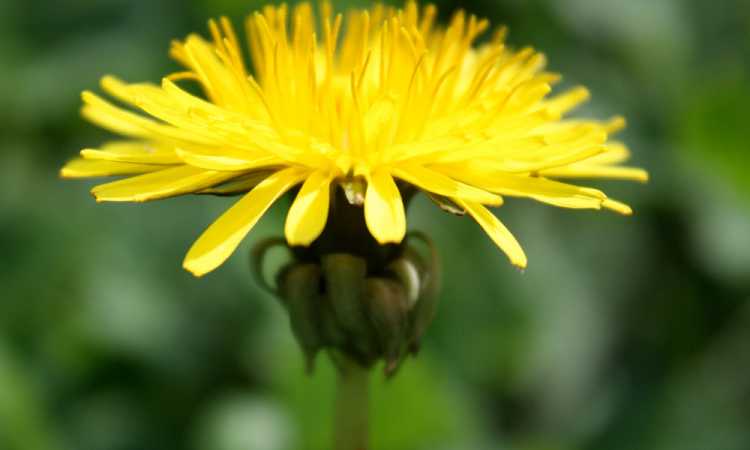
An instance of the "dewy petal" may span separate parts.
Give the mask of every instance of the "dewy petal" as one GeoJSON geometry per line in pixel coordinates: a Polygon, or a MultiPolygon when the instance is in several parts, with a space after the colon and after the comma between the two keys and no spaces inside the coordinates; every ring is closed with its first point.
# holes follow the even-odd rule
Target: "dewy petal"
{"type": "Polygon", "coordinates": [[[478,188],[456,181],[449,177],[440,173],[415,164],[399,164],[392,169],[394,175],[399,178],[426,191],[448,197],[456,197],[471,201],[498,206],[502,204],[502,197],[478,188]]]}
{"type": "Polygon", "coordinates": [[[560,207],[578,209],[600,209],[603,201],[607,198],[605,194],[595,189],[585,188],[538,177],[524,176],[499,172],[492,176],[481,176],[454,166],[454,173],[457,178],[469,180],[475,185],[483,189],[503,195],[530,198],[545,203],[560,207]]]}
{"type": "Polygon", "coordinates": [[[81,151],[81,155],[84,159],[114,161],[140,164],[173,165],[181,164],[181,161],[175,153],[173,147],[169,147],[155,143],[140,141],[117,141],[104,144],[100,149],[85,149],[81,151]]]}
{"type": "Polygon", "coordinates": [[[203,147],[195,147],[191,148],[179,148],[175,151],[181,160],[190,165],[208,170],[221,171],[243,171],[280,164],[283,161],[276,157],[265,154],[261,155],[239,150],[233,150],[228,148],[214,149],[203,147]]]}
{"type": "Polygon", "coordinates": [[[197,194],[224,196],[229,196],[247,193],[274,172],[278,170],[266,169],[260,169],[256,171],[251,171],[228,181],[197,192],[197,194]]]}
{"type": "Polygon", "coordinates": [[[320,236],[327,222],[330,198],[330,185],[333,178],[327,171],[316,171],[305,182],[290,209],[287,215],[285,226],[285,233],[288,243],[293,246],[308,246],[320,236]]]}
{"type": "Polygon", "coordinates": [[[166,198],[199,191],[232,178],[238,175],[228,172],[215,172],[189,166],[179,166],[160,171],[103,184],[95,187],[91,192],[99,202],[107,201],[112,202],[142,202],[166,198]]]}
{"type": "Polygon", "coordinates": [[[84,105],[81,110],[82,116],[91,122],[101,127],[119,134],[130,137],[143,138],[149,138],[154,135],[145,129],[144,121],[148,121],[148,119],[117,107],[88,91],[84,91],[81,95],[84,105]]]}
{"type": "Polygon", "coordinates": [[[88,160],[81,158],[75,158],[67,163],[60,171],[61,178],[80,178],[105,177],[119,175],[135,175],[163,170],[164,165],[154,165],[138,164],[99,160],[88,160]]]}
{"type": "Polygon", "coordinates": [[[277,172],[268,177],[240,200],[211,225],[192,246],[185,258],[182,266],[196,276],[202,276],[218,267],[232,254],[242,240],[273,203],[286,192],[304,179],[309,173],[307,169],[289,168],[277,172]]]}
{"type": "Polygon", "coordinates": [[[391,175],[384,169],[374,171],[368,179],[368,185],[365,200],[365,217],[369,231],[380,244],[400,243],[406,235],[406,222],[404,206],[397,186],[391,175]]]}
{"type": "Polygon", "coordinates": [[[86,91],[82,93],[82,98],[85,104],[81,113],[89,120],[98,125],[120,134],[131,137],[150,139],[156,138],[192,142],[210,145],[215,141],[195,132],[188,128],[180,128],[158,122],[140,115],[118,107],[90,92],[86,91]]]}
{"type": "Polygon", "coordinates": [[[527,265],[527,258],[522,248],[515,238],[505,226],[500,221],[500,220],[485,207],[478,203],[454,199],[454,201],[465,209],[479,224],[500,249],[504,251],[510,260],[512,264],[524,270],[527,265]]]}
{"type": "MultiPolygon", "coordinates": [[[[300,147],[283,143],[277,132],[267,122],[250,118],[219,107],[196,97],[182,90],[173,83],[165,79],[162,88],[148,85],[130,85],[126,88],[139,108],[151,115],[171,125],[176,130],[190,130],[194,141],[212,147],[222,145],[242,150],[272,154],[284,159],[313,167],[329,162],[313,147],[300,147]]],[[[186,141],[188,136],[184,136],[181,140],[186,141]]],[[[164,127],[168,132],[170,127],[164,127]]]]}

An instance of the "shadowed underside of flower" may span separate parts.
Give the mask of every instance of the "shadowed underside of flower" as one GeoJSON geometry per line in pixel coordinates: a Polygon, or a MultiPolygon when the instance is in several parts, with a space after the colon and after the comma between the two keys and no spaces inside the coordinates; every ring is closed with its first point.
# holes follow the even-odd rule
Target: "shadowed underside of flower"
{"type": "Polygon", "coordinates": [[[210,22],[211,42],[195,35],[172,45],[171,54],[187,70],[164,77],[161,84],[128,84],[106,75],[100,85],[119,105],[90,92],[83,92],[83,115],[92,122],[125,137],[85,151],[61,170],[62,177],[130,176],[92,189],[97,201],[142,202],[192,193],[245,195],[206,230],[189,251],[183,266],[199,277],[222,264],[271,205],[289,190],[301,187],[286,217],[285,234],[291,246],[309,246],[325,229],[332,187],[362,182],[363,213],[370,233],[380,244],[401,243],[406,233],[406,214],[399,185],[410,185],[427,193],[444,206],[470,214],[518,268],[528,263],[518,242],[488,208],[502,205],[502,196],[525,197],[562,208],[607,209],[630,215],[631,209],[596,190],[553,180],[573,178],[604,178],[646,181],[646,171],[619,165],[630,156],[626,146],[608,138],[626,125],[621,117],[603,121],[566,119],[565,114],[589,97],[586,88],[578,87],[554,96],[548,95],[560,76],[545,71],[545,56],[529,48],[510,50],[504,43],[505,29],[498,29],[486,43],[473,45],[477,38],[489,30],[489,22],[458,12],[446,27],[435,26],[436,9],[430,5],[420,11],[414,2],[399,10],[381,6],[334,16],[329,5],[323,2],[317,22],[310,4],[302,3],[289,12],[286,6],[268,7],[248,17],[245,23],[253,71],[246,65],[239,39],[226,18],[210,22]],[[195,96],[180,85],[197,82],[205,96],[195,96]]]}

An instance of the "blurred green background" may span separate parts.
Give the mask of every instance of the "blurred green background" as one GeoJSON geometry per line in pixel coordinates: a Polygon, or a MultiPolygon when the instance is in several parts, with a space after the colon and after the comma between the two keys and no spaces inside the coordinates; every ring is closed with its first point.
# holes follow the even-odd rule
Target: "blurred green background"
{"type": "MultiPolygon", "coordinates": [[[[410,361],[395,382],[374,379],[374,450],[627,450],[747,450],[750,446],[750,100],[750,7],[746,0],[506,0],[466,0],[460,6],[511,27],[510,44],[540,47],[569,84],[587,84],[595,98],[579,114],[600,117],[623,113],[631,123],[624,137],[635,152],[634,163],[652,172],[651,184],[597,183],[611,195],[632,204],[637,214],[630,219],[607,213],[566,211],[512,199],[498,213],[526,248],[531,262],[525,274],[514,270],[474,223],[444,214],[421,198],[409,211],[411,227],[430,231],[444,256],[445,284],[439,316],[429,333],[420,359],[410,361]]],[[[261,222],[230,262],[201,281],[179,268],[182,257],[195,238],[233,200],[213,198],[183,198],[144,205],[97,205],[87,193],[94,182],[59,181],[57,169],[80,148],[97,144],[108,136],[79,119],[79,91],[96,87],[100,76],[110,72],[130,81],[156,80],[177,67],[166,56],[169,41],[193,30],[205,32],[205,19],[227,13],[236,23],[260,2],[225,0],[1,0],[0,11],[0,450],[299,450],[328,448],[333,386],[332,368],[323,358],[315,377],[307,378],[281,306],[253,284],[248,272],[247,249],[260,239],[278,234],[286,205],[280,204],[261,222]]],[[[460,2],[438,1],[444,20],[460,2]]]]}

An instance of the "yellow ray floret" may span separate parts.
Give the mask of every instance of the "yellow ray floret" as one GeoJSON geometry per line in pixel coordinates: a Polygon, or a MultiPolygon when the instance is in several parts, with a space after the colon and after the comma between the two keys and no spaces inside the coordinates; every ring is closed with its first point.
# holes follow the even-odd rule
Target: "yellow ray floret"
{"type": "Polygon", "coordinates": [[[357,180],[364,184],[362,213],[371,234],[380,244],[401,243],[407,228],[403,189],[411,187],[446,200],[472,217],[518,268],[527,266],[526,256],[515,238],[488,208],[502,205],[504,196],[524,197],[567,209],[608,209],[627,215],[632,209],[599,191],[554,180],[592,178],[646,181],[649,175],[642,169],[620,165],[630,157],[626,145],[609,139],[626,125],[620,116],[607,121],[568,119],[565,115],[591,96],[583,86],[550,96],[560,76],[545,70],[545,56],[528,47],[516,51],[505,45],[504,27],[482,45],[474,42],[491,27],[487,21],[459,11],[444,28],[436,24],[436,7],[429,6],[420,11],[416,3],[408,2],[402,10],[381,5],[334,16],[330,4],[323,2],[317,18],[311,5],[268,7],[247,17],[245,26],[252,64],[246,64],[239,38],[227,18],[209,22],[210,41],[194,34],[172,44],[171,54],[184,68],[158,83],[128,84],[108,75],[102,79],[101,88],[115,100],[109,101],[89,91],[83,93],[82,115],[94,123],[126,138],[83,151],[60,171],[63,177],[75,178],[126,175],[131,177],[102,184],[91,191],[98,201],[147,201],[191,193],[246,194],[200,236],[185,258],[184,267],[199,277],[223,264],[269,207],[287,191],[300,187],[284,225],[289,245],[308,246],[325,230],[332,194],[339,184],[357,180]],[[197,83],[203,94],[193,94],[183,83],[197,83]]]}

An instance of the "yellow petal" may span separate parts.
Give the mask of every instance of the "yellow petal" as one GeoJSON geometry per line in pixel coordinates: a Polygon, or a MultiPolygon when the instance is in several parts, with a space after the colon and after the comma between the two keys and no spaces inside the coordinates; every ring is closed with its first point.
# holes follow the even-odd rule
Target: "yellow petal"
{"type": "Polygon", "coordinates": [[[112,75],[105,75],[100,80],[100,87],[108,94],[120,101],[128,104],[132,106],[136,106],[136,102],[130,88],[136,86],[144,87],[148,86],[152,89],[157,88],[153,83],[147,83],[129,84],[112,75]]]}
{"type": "Polygon", "coordinates": [[[80,94],[84,104],[81,110],[81,114],[91,122],[116,133],[128,136],[146,138],[151,137],[151,133],[148,132],[144,126],[148,119],[132,112],[119,108],[90,91],[85,91],[80,94]]]}
{"type": "Polygon", "coordinates": [[[515,238],[505,226],[500,221],[500,220],[485,207],[477,203],[454,199],[462,207],[474,218],[499,248],[505,252],[512,264],[524,270],[527,265],[527,258],[522,248],[515,238]]]}
{"type": "Polygon", "coordinates": [[[186,163],[193,166],[208,170],[221,171],[242,171],[281,164],[282,160],[274,156],[227,148],[194,147],[188,148],[181,147],[176,150],[177,155],[186,163]]]}
{"type": "Polygon", "coordinates": [[[173,138],[205,144],[210,147],[222,145],[255,153],[269,153],[284,159],[317,168],[328,161],[320,154],[319,146],[310,145],[306,147],[284,143],[276,130],[264,120],[256,120],[220,107],[198,98],[182,90],[166,78],[161,89],[147,85],[129,85],[127,89],[137,106],[149,114],[173,126],[164,126],[160,133],[172,133],[173,138]],[[176,131],[191,133],[181,137],[176,131]]]}
{"type": "Polygon", "coordinates": [[[520,114],[527,112],[536,106],[551,90],[551,86],[543,80],[538,80],[532,79],[518,85],[507,99],[500,112],[501,115],[520,114]]]}
{"type": "Polygon", "coordinates": [[[646,182],[650,179],[648,172],[640,168],[611,166],[603,166],[582,164],[568,167],[563,167],[542,172],[543,175],[555,178],[578,178],[630,180],[633,181],[646,182]]]}
{"type": "Polygon", "coordinates": [[[257,171],[252,171],[232,179],[226,182],[197,192],[199,194],[222,196],[229,196],[246,193],[259,184],[276,170],[269,169],[261,169],[257,171]]]}
{"type": "Polygon", "coordinates": [[[605,146],[606,152],[591,159],[586,163],[594,163],[604,165],[621,163],[628,160],[631,155],[630,151],[626,145],[618,141],[610,141],[605,146]]]}
{"type": "Polygon", "coordinates": [[[333,177],[327,172],[319,171],[312,174],[305,182],[290,209],[287,215],[285,226],[285,234],[290,246],[309,246],[322,233],[327,221],[330,197],[330,185],[333,177]]]}
{"type": "Polygon", "coordinates": [[[92,190],[92,194],[96,197],[97,201],[124,202],[144,202],[199,191],[229,179],[237,175],[227,172],[214,172],[188,166],[179,166],[172,168],[166,169],[151,173],[99,185],[92,190]]]}
{"type": "Polygon", "coordinates": [[[190,64],[200,78],[210,98],[218,105],[237,110],[242,110],[243,91],[240,83],[244,81],[244,77],[233,76],[230,68],[223,64],[217,54],[217,49],[199,36],[192,35],[187,38],[184,44],[185,53],[190,64]]]}
{"type": "Polygon", "coordinates": [[[122,135],[133,137],[150,139],[161,138],[200,143],[210,145],[212,144],[212,140],[191,130],[183,128],[178,128],[160,123],[150,119],[118,107],[104,100],[91,92],[86,91],[82,93],[82,98],[85,104],[81,112],[87,119],[96,124],[122,135]]]}
{"type": "Polygon", "coordinates": [[[441,195],[448,197],[456,197],[471,201],[498,206],[503,203],[501,197],[470,185],[456,181],[449,177],[440,173],[418,165],[412,164],[400,164],[392,168],[393,175],[426,191],[441,195]]]}
{"type": "Polygon", "coordinates": [[[547,134],[539,135],[548,145],[540,147],[530,152],[532,158],[547,158],[578,149],[604,145],[608,137],[605,130],[600,125],[591,123],[582,123],[566,127],[560,127],[556,130],[547,134]]]}
{"type": "Polygon", "coordinates": [[[241,199],[209,227],[193,245],[189,251],[183,263],[184,268],[197,276],[201,276],[213,270],[224,262],[234,251],[243,239],[260,218],[277,199],[307,176],[309,171],[297,168],[288,168],[275,173],[267,178],[241,199]]]}
{"type": "MultiPolygon", "coordinates": [[[[90,122],[100,127],[125,136],[139,138],[149,138],[153,135],[147,131],[139,122],[140,117],[135,114],[127,112],[119,113],[114,106],[110,108],[101,104],[97,103],[84,105],[81,110],[81,115],[90,122]]],[[[84,92],[84,101],[91,102],[91,98],[88,93],[84,92]]]]}
{"type": "MultiPolygon", "coordinates": [[[[184,141],[191,141],[209,145],[233,141],[237,147],[266,138],[270,130],[268,126],[217,106],[179,89],[176,85],[167,79],[163,79],[163,87],[147,83],[128,84],[112,76],[106,76],[101,81],[102,87],[116,98],[136,106],[152,116],[170,125],[142,122],[141,126],[161,135],[184,141]],[[256,127],[245,130],[251,123],[256,127]]],[[[96,102],[100,109],[105,110],[106,105],[96,102]]]]}
{"type": "Polygon", "coordinates": [[[370,232],[380,244],[395,243],[401,243],[406,233],[406,220],[404,207],[400,193],[391,175],[386,170],[382,169],[376,171],[369,177],[365,200],[365,216],[368,228],[370,232]]]}
{"type": "Polygon", "coordinates": [[[564,166],[591,158],[606,152],[606,148],[602,145],[606,142],[607,136],[603,130],[584,126],[579,128],[577,137],[566,141],[555,143],[535,149],[510,155],[506,158],[499,158],[499,162],[508,164],[510,170],[518,172],[531,171],[536,171],[564,166]]]}
{"type": "Polygon", "coordinates": [[[538,172],[565,166],[578,162],[586,161],[601,154],[606,151],[603,147],[589,147],[574,150],[568,153],[562,153],[556,156],[536,161],[510,160],[502,160],[498,161],[488,160],[483,160],[482,163],[489,170],[497,170],[515,173],[538,172]]]}
{"type": "Polygon", "coordinates": [[[119,175],[133,175],[146,173],[163,170],[165,166],[155,165],[136,164],[119,162],[96,160],[87,160],[80,158],[75,158],[67,163],[60,171],[61,178],[80,178],[103,177],[119,175]]]}
{"type": "Polygon", "coordinates": [[[610,199],[608,199],[603,202],[602,206],[608,209],[627,216],[632,215],[633,213],[632,209],[627,205],[623,203],[610,199]]]}
{"type": "Polygon", "coordinates": [[[479,175],[470,169],[462,169],[453,165],[453,173],[456,178],[471,180],[473,184],[483,189],[503,195],[531,198],[541,202],[561,207],[579,209],[600,209],[602,201],[607,198],[605,194],[595,189],[585,188],[542,178],[517,175],[499,172],[491,176],[479,175]]]}
{"type": "Polygon", "coordinates": [[[627,120],[621,116],[615,116],[609,120],[604,123],[605,128],[608,134],[613,135],[621,131],[626,128],[627,124],[627,120]]]}
{"type": "Polygon", "coordinates": [[[584,87],[580,86],[570,90],[551,99],[545,105],[548,112],[556,116],[561,116],[570,111],[580,104],[586,101],[590,98],[590,92],[584,87]]]}
{"type": "Polygon", "coordinates": [[[101,149],[85,149],[81,151],[81,156],[87,159],[124,162],[142,164],[171,165],[181,164],[181,160],[176,155],[173,148],[149,142],[129,141],[119,141],[105,144],[101,149]]]}

